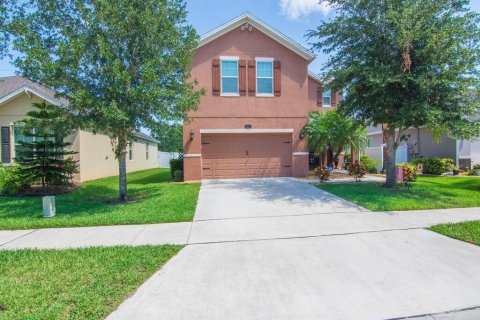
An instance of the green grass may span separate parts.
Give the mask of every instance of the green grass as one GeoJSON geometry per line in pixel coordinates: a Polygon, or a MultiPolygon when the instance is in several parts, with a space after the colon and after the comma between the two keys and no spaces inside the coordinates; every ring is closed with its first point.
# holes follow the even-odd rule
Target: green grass
{"type": "Polygon", "coordinates": [[[480,221],[467,221],[469,222],[453,223],[436,225],[429,228],[428,229],[449,237],[460,240],[468,242],[480,246],[480,221]]]}
{"type": "Polygon", "coordinates": [[[105,225],[140,224],[191,221],[195,210],[200,184],[192,184],[170,183],[170,173],[168,169],[149,169],[128,174],[128,195],[132,198],[141,198],[137,201],[121,204],[111,203],[118,198],[118,177],[111,177],[87,182],[80,188],[71,193],[56,196],[57,215],[53,218],[42,218],[42,201],[40,197],[0,197],[0,229],[22,229],[56,227],[90,226],[105,225]]]}
{"type": "Polygon", "coordinates": [[[476,178],[419,176],[411,191],[401,187],[394,189],[387,189],[383,188],[381,183],[366,182],[364,183],[329,183],[320,185],[319,188],[334,194],[370,210],[375,211],[411,210],[424,209],[448,208],[463,207],[480,207],[480,179],[476,178]]]}
{"type": "Polygon", "coordinates": [[[63,319],[100,320],[109,314],[138,287],[182,248],[178,246],[166,245],[158,246],[93,248],[62,250],[34,250],[0,251],[0,304],[8,310],[4,311],[0,308],[0,319],[11,320],[50,320],[63,319]]]}

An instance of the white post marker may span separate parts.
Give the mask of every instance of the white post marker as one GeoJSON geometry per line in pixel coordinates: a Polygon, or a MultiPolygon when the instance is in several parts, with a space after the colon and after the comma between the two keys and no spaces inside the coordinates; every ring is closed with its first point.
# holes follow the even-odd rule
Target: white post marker
{"type": "Polygon", "coordinates": [[[44,217],[54,217],[56,213],[55,198],[55,196],[45,196],[42,198],[43,204],[43,213],[44,217]]]}

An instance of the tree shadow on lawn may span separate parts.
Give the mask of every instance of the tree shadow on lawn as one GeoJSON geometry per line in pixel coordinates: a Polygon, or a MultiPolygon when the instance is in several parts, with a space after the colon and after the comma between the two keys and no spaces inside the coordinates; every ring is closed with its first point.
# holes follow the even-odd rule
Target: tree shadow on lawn
{"type": "MultiPolygon", "coordinates": [[[[77,193],[80,189],[70,194],[57,196],[56,201],[57,217],[78,217],[98,214],[113,213],[122,206],[126,208],[140,205],[146,201],[155,201],[155,198],[160,198],[166,193],[161,186],[143,187],[136,190],[133,187],[130,191],[129,196],[133,198],[142,198],[138,201],[122,204],[114,203],[118,196],[118,190],[105,186],[90,185],[84,187],[89,190],[77,193]]],[[[0,204],[4,207],[0,209],[0,219],[29,218],[43,218],[42,213],[42,197],[0,197],[0,204]]]]}

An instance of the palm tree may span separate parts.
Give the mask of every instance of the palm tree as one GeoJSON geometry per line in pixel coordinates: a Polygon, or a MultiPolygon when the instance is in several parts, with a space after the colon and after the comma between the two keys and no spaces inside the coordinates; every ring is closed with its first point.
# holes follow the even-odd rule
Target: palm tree
{"type": "Polygon", "coordinates": [[[335,153],[333,159],[337,158],[344,149],[349,146],[356,150],[364,149],[367,145],[368,141],[365,128],[350,118],[345,117],[335,110],[325,112],[313,111],[309,113],[308,120],[305,130],[308,136],[308,145],[310,149],[318,153],[322,153],[329,150],[335,153]]]}

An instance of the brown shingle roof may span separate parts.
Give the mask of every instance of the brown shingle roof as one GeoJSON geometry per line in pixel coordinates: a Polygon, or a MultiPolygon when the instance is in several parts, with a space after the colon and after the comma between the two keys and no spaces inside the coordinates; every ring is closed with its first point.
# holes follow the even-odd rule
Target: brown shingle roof
{"type": "Polygon", "coordinates": [[[24,88],[30,91],[36,92],[40,94],[59,105],[63,105],[68,104],[68,101],[62,98],[55,97],[55,91],[49,88],[23,77],[19,76],[10,76],[8,77],[0,77],[0,99],[1,99],[18,90],[24,88]]]}

